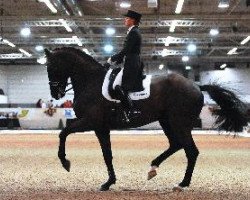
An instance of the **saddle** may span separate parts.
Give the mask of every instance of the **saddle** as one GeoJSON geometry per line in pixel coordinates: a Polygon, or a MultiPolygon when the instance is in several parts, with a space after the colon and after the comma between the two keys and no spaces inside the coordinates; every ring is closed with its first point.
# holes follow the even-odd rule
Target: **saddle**
{"type": "Polygon", "coordinates": [[[109,79],[108,90],[111,97],[111,98],[115,99],[119,99],[118,98],[115,91],[113,87],[114,82],[116,77],[121,70],[121,68],[117,68],[113,69],[110,75],[109,79]]]}
{"type": "MultiPolygon", "coordinates": [[[[104,81],[102,87],[102,93],[105,98],[110,101],[115,101],[113,102],[119,103],[120,101],[118,97],[117,99],[116,91],[114,90],[116,85],[121,85],[122,80],[123,70],[122,68],[116,68],[114,69],[109,69],[105,76],[104,81]]],[[[133,100],[138,100],[148,98],[150,95],[150,93],[151,75],[142,75],[140,83],[136,85],[135,90],[131,91],[129,91],[129,95],[132,101],[133,100]]]]}

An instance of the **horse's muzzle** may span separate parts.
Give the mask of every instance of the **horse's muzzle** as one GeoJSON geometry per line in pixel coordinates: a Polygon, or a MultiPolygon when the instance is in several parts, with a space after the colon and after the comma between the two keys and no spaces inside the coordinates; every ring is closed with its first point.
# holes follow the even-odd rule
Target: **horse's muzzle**
{"type": "Polygon", "coordinates": [[[51,92],[51,96],[57,100],[65,96],[65,86],[61,84],[59,83],[61,82],[49,82],[51,92]]]}
{"type": "Polygon", "coordinates": [[[55,92],[56,93],[51,92],[52,97],[56,99],[56,100],[60,99],[65,96],[65,92],[60,90],[60,89],[55,92]]]}

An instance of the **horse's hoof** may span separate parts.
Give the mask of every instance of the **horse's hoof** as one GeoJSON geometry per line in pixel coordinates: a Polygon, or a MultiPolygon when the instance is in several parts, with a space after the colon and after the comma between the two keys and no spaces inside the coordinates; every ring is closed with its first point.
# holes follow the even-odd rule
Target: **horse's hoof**
{"type": "Polygon", "coordinates": [[[149,180],[156,176],[157,174],[156,170],[151,170],[153,171],[149,171],[148,174],[147,180],[149,180]]]}
{"type": "Polygon", "coordinates": [[[100,191],[108,191],[109,189],[109,187],[105,186],[102,185],[100,189],[100,191]]]}
{"type": "Polygon", "coordinates": [[[177,185],[175,186],[174,186],[172,190],[174,191],[172,192],[180,192],[184,191],[184,188],[178,185],[177,185]]]}
{"type": "Polygon", "coordinates": [[[116,183],[116,179],[114,178],[109,179],[106,183],[105,183],[101,185],[100,191],[108,191],[111,185],[115,184],[116,183]]]}
{"type": "Polygon", "coordinates": [[[102,184],[104,185],[101,185],[100,191],[108,191],[111,185],[106,183],[102,184]]]}
{"type": "Polygon", "coordinates": [[[62,164],[63,168],[69,172],[70,172],[70,170],[71,164],[69,160],[65,159],[65,161],[62,161],[62,164]]]}

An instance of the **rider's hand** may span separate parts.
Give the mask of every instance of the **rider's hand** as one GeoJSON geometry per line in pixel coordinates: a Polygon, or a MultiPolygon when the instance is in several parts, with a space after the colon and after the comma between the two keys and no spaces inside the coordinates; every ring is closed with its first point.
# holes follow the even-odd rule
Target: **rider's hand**
{"type": "Polygon", "coordinates": [[[113,55],[109,58],[111,58],[111,62],[116,63],[118,65],[122,63],[123,61],[123,56],[120,55],[120,54],[117,54],[113,55]]]}
{"type": "Polygon", "coordinates": [[[112,66],[108,63],[104,63],[103,65],[106,70],[107,70],[112,66]]]}
{"type": "Polygon", "coordinates": [[[118,58],[116,62],[117,65],[121,64],[123,62],[123,58],[118,58]]]}
{"type": "Polygon", "coordinates": [[[107,61],[107,63],[111,65],[113,62],[111,61],[111,57],[109,57],[107,61]]]}

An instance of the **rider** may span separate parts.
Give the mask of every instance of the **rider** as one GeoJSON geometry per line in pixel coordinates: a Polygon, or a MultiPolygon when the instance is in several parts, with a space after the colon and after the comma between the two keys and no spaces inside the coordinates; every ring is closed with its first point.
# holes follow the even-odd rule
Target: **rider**
{"type": "MultiPolygon", "coordinates": [[[[121,86],[116,86],[115,90],[120,97],[121,102],[124,108],[127,113],[129,115],[133,114],[134,110],[133,109],[133,104],[128,94],[128,91],[135,91],[142,90],[141,81],[142,71],[140,58],[141,46],[141,35],[139,30],[139,26],[140,20],[142,15],[139,13],[128,9],[127,14],[124,15],[125,17],[124,23],[126,27],[128,27],[127,35],[124,42],[122,50],[116,54],[111,56],[108,60],[109,63],[114,62],[117,64],[121,64],[124,59],[124,66],[123,73],[122,82],[121,86]]],[[[128,116],[127,117],[126,116],[128,122],[129,120],[128,116]]]]}

